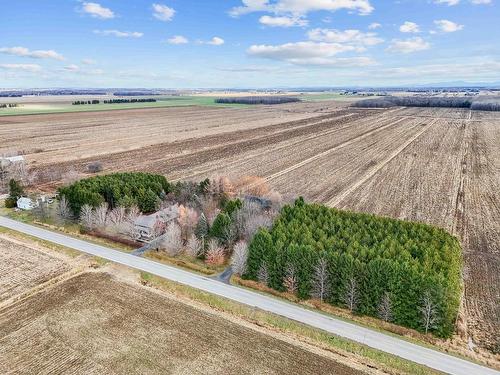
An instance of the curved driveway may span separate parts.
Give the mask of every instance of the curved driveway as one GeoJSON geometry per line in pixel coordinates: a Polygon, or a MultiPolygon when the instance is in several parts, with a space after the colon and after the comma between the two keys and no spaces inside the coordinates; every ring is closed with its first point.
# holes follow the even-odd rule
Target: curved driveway
{"type": "Polygon", "coordinates": [[[3,217],[0,217],[0,226],[15,230],[32,236],[143,271],[223,297],[246,305],[255,307],[323,330],[328,332],[366,345],[371,347],[450,374],[463,375],[500,375],[500,372],[467,361],[450,355],[417,345],[398,338],[312,311],[303,308],[272,297],[253,292],[236,286],[228,285],[218,281],[183,270],[129,254],[91,243],[3,217]]]}

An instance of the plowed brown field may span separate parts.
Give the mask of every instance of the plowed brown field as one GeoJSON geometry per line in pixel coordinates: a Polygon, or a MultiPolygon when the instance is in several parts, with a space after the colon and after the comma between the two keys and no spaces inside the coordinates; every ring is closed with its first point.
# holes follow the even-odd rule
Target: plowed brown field
{"type": "Polygon", "coordinates": [[[119,282],[106,273],[84,273],[29,298],[0,310],[0,374],[103,374],[107,373],[120,374],[315,374],[341,374],[352,375],[363,373],[336,362],[325,354],[325,356],[232,322],[212,313],[181,303],[140,287],[119,282]]]}
{"type": "Polygon", "coordinates": [[[500,311],[500,118],[497,114],[458,109],[428,108],[401,108],[386,110],[373,110],[346,108],[331,102],[240,109],[198,108],[122,111],[116,113],[5,117],[0,120],[0,137],[8,137],[6,145],[2,141],[0,148],[33,150],[38,144],[42,151],[28,154],[27,159],[42,172],[55,168],[66,170],[73,168],[83,172],[91,161],[101,160],[107,172],[130,170],[159,172],[171,179],[200,179],[217,175],[239,176],[260,175],[279,191],[290,196],[302,195],[308,199],[351,210],[370,212],[404,219],[422,221],[442,227],[461,237],[465,253],[465,293],[464,308],[469,334],[475,342],[490,347],[499,346],[500,311]],[[11,131],[13,125],[18,132],[11,131]]]}
{"type": "Polygon", "coordinates": [[[34,287],[47,281],[69,269],[68,264],[63,260],[29,247],[21,245],[1,237],[0,238],[0,303],[12,297],[23,293],[34,287]]]}

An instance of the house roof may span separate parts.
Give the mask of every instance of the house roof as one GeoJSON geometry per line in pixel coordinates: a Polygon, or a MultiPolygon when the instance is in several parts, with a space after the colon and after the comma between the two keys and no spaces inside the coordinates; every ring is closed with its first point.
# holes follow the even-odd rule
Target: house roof
{"type": "Polygon", "coordinates": [[[33,202],[30,198],[26,197],[20,197],[19,199],[18,197],[17,204],[29,203],[32,203],[33,202]]]}
{"type": "Polygon", "coordinates": [[[137,226],[153,229],[157,222],[157,218],[156,214],[153,215],[142,215],[137,218],[134,222],[134,225],[137,226]]]}

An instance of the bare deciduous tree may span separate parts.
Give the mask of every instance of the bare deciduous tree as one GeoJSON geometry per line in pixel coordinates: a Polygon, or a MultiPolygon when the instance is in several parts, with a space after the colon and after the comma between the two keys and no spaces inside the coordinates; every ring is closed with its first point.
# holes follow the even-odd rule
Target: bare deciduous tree
{"type": "Polygon", "coordinates": [[[198,213],[192,208],[181,205],[179,205],[178,210],[178,216],[177,220],[181,228],[182,236],[185,239],[189,237],[194,231],[199,219],[198,213]]]}
{"type": "Polygon", "coordinates": [[[32,211],[33,216],[38,220],[43,220],[41,221],[48,219],[50,215],[50,211],[47,203],[45,202],[39,201],[38,204],[32,211]]]}
{"type": "Polygon", "coordinates": [[[133,240],[136,240],[140,238],[140,234],[138,229],[135,225],[135,220],[140,216],[140,211],[137,206],[134,205],[126,210],[126,217],[124,221],[118,226],[120,232],[126,235],[133,240]]]}
{"type": "Polygon", "coordinates": [[[255,176],[245,176],[238,179],[235,183],[236,190],[244,194],[262,197],[266,195],[270,192],[270,188],[266,180],[261,177],[255,176]]]}
{"type": "Polygon", "coordinates": [[[165,233],[162,238],[162,243],[161,247],[166,251],[168,255],[172,256],[176,256],[180,254],[182,250],[182,245],[181,230],[179,225],[175,223],[170,223],[167,227],[165,233]]]}
{"type": "Polygon", "coordinates": [[[103,202],[97,207],[93,210],[93,219],[94,225],[98,227],[99,231],[105,228],[107,220],[108,206],[107,202],[103,202]]]}
{"type": "Polygon", "coordinates": [[[392,303],[390,295],[388,292],[384,292],[384,293],[381,299],[378,309],[378,314],[381,319],[387,322],[388,322],[392,321],[392,303]]]}
{"type": "Polygon", "coordinates": [[[97,173],[102,171],[103,169],[102,163],[100,161],[96,161],[91,163],[88,165],[88,171],[91,173],[97,173]]]}
{"type": "Polygon", "coordinates": [[[435,328],[439,320],[437,313],[437,305],[435,304],[429,291],[426,291],[422,298],[422,304],[419,309],[421,314],[422,326],[427,334],[429,330],[435,328]]]}
{"type": "Polygon", "coordinates": [[[236,274],[240,276],[246,272],[248,255],[248,247],[247,243],[243,241],[240,241],[234,245],[233,254],[231,260],[231,265],[232,271],[236,274]]]}
{"type": "Polygon", "coordinates": [[[213,239],[211,240],[210,240],[208,244],[208,248],[206,253],[205,258],[206,263],[214,265],[220,265],[224,263],[225,255],[224,249],[220,246],[217,240],[213,239]]]}
{"type": "Polygon", "coordinates": [[[320,258],[317,263],[314,270],[313,285],[313,293],[314,297],[319,298],[322,303],[329,295],[330,289],[329,283],[328,264],[326,258],[320,258]]]}
{"type": "Polygon", "coordinates": [[[64,222],[70,219],[71,219],[72,215],[71,208],[70,210],[69,204],[65,196],[62,196],[62,197],[59,201],[57,208],[57,215],[60,220],[64,222]]]}
{"type": "Polygon", "coordinates": [[[256,216],[249,217],[245,224],[245,228],[244,235],[247,240],[251,240],[257,231],[261,228],[267,228],[269,229],[272,225],[272,218],[264,214],[260,214],[256,216]]]}
{"type": "Polygon", "coordinates": [[[358,288],[357,281],[355,277],[351,277],[348,281],[344,295],[344,302],[351,312],[353,312],[356,308],[358,301],[358,288]]]}
{"type": "Polygon", "coordinates": [[[118,206],[111,210],[108,215],[108,220],[110,224],[117,226],[121,225],[121,224],[127,220],[127,215],[125,207],[118,206]]]}
{"type": "Polygon", "coordinates": [[[259,282],[267,286],[269,285],[269,275],[267,266],[265,262],[263,262],[260,267],[258,273],[257,277],[259,282]]]}
{"type": "Polygon", "coordinates": [[[80,175],[75,169],[71,169],[68,171],[63,173],[61,177],[63,183],[66,184],[71,184],[75,182],[80,179],[80,175]]]}
{"type": "Polygon", "coordinates": [[[94,229],[94,219],[93,210],[91,206],[87,204],[86,204],[81,207],[80,214],[80,222],[83,227],[88,230],[90,230],[94,229]]]}
{"type": "Polygon", "coordinates": [[[202,248],[200,240],[199,240],[193,233],[189,238],[187,242],[186,249],[186,254],[194,258],[198,257],[201,253],[202,252],[202,248]]]}
{"type": "Polygon", "coordinates": [[[298,279],[293,265],[288,265],[286,271],[285,276],[283,280],[283,286],[286,288],[287,292],[294,294],[297,292],[298,286],[298,279]]]}

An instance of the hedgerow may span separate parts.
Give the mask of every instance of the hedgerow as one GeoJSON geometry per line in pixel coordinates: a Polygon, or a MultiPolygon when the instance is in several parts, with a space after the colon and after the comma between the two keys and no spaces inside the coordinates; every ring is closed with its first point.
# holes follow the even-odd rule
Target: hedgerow
{"type": "Polygon", "coordinates": [[[448,337],[452,334],[459,307],[461,291],[461,248],[457,239],[441,229],[423,224],[409,222],[366,214],[346,212],[316,204],[307,204],[300,198],[293,205],[285,206],[276,220],[271,230],[260,230],[250,244],[246,278],[258,280],[264,266],[267,285],[279,291],[285,291],[284,279],[288,277],[287,270],[293,269],[299,298],[306,299],[312,297],[317,279],[316,272],[320,259],[326,260],[328,273],[326,302],[335,305],[346,306],[346,295],[354,279],[356,284],[356,313],[376,316],[383,297],[387,292],[391,296],[392,322],[411,328],[423,330],[421,305],[425,296],[430,296],[435,306],[435,324],[429,327],[437,336],[448,337]]]}
{"type": "Polygon", "coordinates": [[[113,174],[92,177],[80,180],[68,186],[59,189],[59,195],[66,197],[74,214],[78,215],[83,205],[87,204],[95,208],[103,202],[107,202],[110,209],[119,206],[123,206],[128,207],[132,205],[137,205],[142,212],[151,212],[156,209],[161,197],[170,192],[171,187],[165,176],[145,173],[117,173],[113,174]]]}

